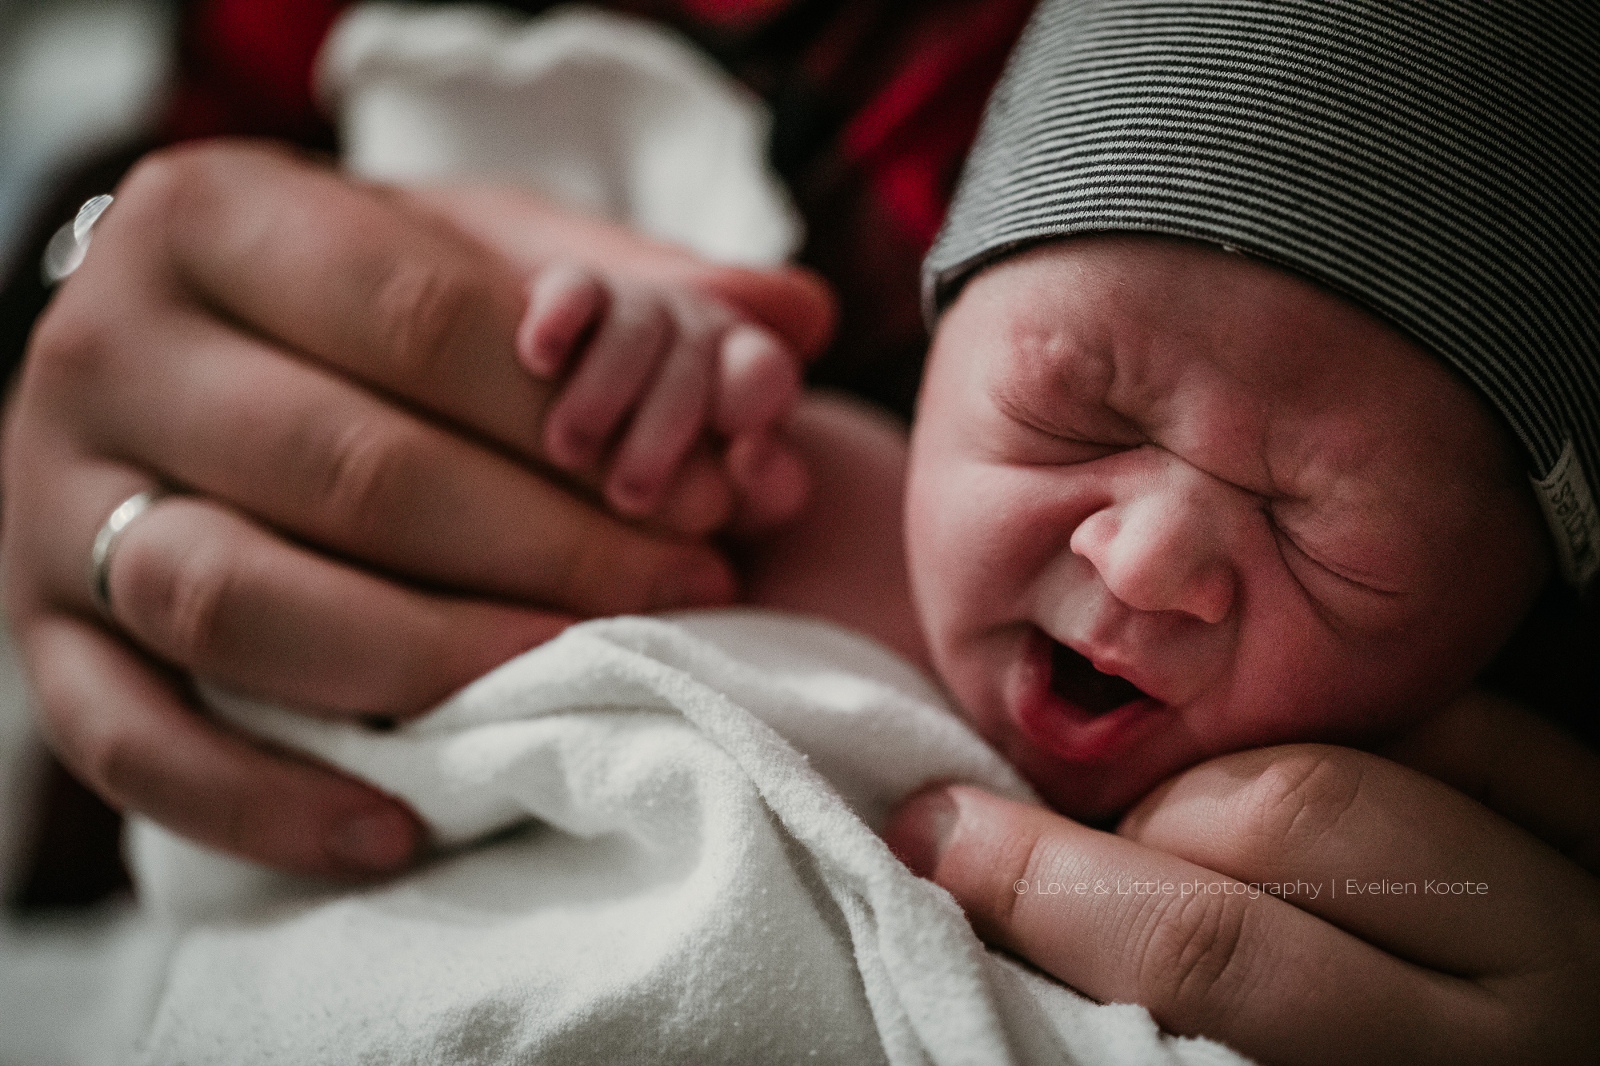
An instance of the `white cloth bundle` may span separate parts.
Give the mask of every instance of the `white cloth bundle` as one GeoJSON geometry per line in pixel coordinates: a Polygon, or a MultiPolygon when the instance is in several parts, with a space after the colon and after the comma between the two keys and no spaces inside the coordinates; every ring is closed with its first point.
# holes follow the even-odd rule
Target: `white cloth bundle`
{"type": "Polygon", "coordinates": [[[338,114],[345,166],[365,176],[406,185],[463,178],[518,186],[718,261],[756,266],[780,264],[798,249],[803,228],[782,184],[765,163],[770,118],[764,105],[686,41],[655,25],[592,9],[565,8],[532,20],[470,4],[432,8],[368,2],[343,15],[319,56],[317,78],[321,95],[338,114]]]}
{"type": "Polygon", "coordinates": [[[133,848],[142,901],[175,923],[175,944],[139,1063],[554,1062],[1238,1063],[1217,1044],[1162,1036],[1141,1007],[1095,1005],[980,946],[951,897],[905,870],[873,832],[896,802],[927,780],[956,777],[1022,800],[1030,791],[909,666],[865,639],[823,623],[755,611],[721,611],[663,619],[623,618],[586,623],[479,680],[421,721],[383,734],[218,696],[219,711],[242,726],[332,762],[409,801],[450,848],[429,866],[391,885],[346,893],[258,871],[142,825],[133,848]]]}

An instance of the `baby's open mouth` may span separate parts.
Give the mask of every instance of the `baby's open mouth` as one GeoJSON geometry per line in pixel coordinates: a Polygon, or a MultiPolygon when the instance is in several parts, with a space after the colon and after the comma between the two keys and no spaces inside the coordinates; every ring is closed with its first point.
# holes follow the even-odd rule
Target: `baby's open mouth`
{"type": "Polygon", "coordinates": [[[1051,665],[1051,690],[1063,699],[1092,715],[1100,715],[1134,701],[1147,698],[1147,694],[1121,676],[1099,672],[1085,656],[1058,642],[1053,642],[1051,665]]]}

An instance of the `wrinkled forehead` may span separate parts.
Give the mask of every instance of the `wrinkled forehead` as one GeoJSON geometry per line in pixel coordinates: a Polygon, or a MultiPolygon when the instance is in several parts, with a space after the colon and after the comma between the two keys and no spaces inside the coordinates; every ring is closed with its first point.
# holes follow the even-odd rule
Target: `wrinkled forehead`
{"type": "Polygon", "coordinates": [[[1374,452],[1407,459],[1418,490],[1449,483],[1517,485],[1515,449],[1489,406],[1450,369],[1358,305],[1289,271],[1200,243],[1144,234],[1094,234],[1039,244],[993,262],[965,285],[934,359],[958,364],[967,387],[1019,422],[1071,439],[1157,443],[1217,475],[1266,496],[1303,496],[1290,479],[1236,476],[1242,464],[1285,469],[1355,470],[1370,464],[1374,452]]]}
{"type": "Polygon", "coordinates": [[[947,222],[923,269],[929,316],[938,314],[976,269],[1044,240],[1088,233],[1139,232],[1193,238],[1282,265],[1343,294],[1394,326],[1477,388],[1512,428],[1523,450],[1569,581],[1586,585],[1600,569],[1600,518],[1590,486],[1600,487],[1600,115],[1600,88],[1593,57],[1600,44],[1600,6],[1589,0],[1494,0],[1466,5],[1288,0],[1164,3],[1141,0],[1044,0],[993,97],[947,222]]]}

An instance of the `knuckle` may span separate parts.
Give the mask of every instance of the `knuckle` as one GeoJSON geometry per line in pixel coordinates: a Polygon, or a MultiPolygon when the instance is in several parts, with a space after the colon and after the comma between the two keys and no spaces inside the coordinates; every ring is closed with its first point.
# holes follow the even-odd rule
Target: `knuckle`
{"type": "MultiPolygon", "coordinates": [[[[214,214],[218,197],[226,195],[227,176],[220,172],[226,169],[234,153],[213,146],[197,145],[158,149],[141,158],[117,186],[115,211],[108,212],[103,223],[107,230],[139,231],[141,244],[149,245],[159,233],[181,241],[185,233],[211,233],[215,231],[214,214]]],[[[157,262],[161,257],[144,256],[146,262],[157,262]]]]}
{"type": "Polygon", "coordinates": [[[1031,883],[1049,879],[1061,866],[1059,850],[1041,833],[1020,833],[998,841],[994,865],[1004,876],[994,879],[994,883],[1004,888],[994,892],[989,910],[990,920],[1003,929],[1012,928],[1019,908],[1040,902],[1037,897],[1015,891],[1016,881],[1025,880],[1031,883]]]}
{"type": "Polygon", "coordinates": [[[257,174],[265,167],[287,163],[293,153],[273,142],[237,140],[192,141],[159,148],[141,157],[121,180],[117,189],[118,217],[131,212],[149,213],[152,218],[176,224],[204,225],[205,213],[195,211],[236,192],[240,176],[257,174]]]}
{"type": "Polygon", "coordinates": [[[21,392],[31,395],[35,389],[50,397],[64,399],[93,396],[106,375],[114,354],[113,336],[103,319],[81,301],[61,299],[52,302],[38,322],[28,345],[21,392]]]}
{"type": "Polygon", "coordinates": [[[1135,941],[1136,980],[1149,1003],[1163,1004],[1160,1021],[1177,1032],[1195,1032],[1214,1019],[1240,987],[1241,961],[1250,911],[1239,903],[1239,897],[1194,894],[1190,896],[1154,895],[1145,914],[1144,934],[1135,941]]]}
{"type": "Polygon", "coordinates": [[[1257,840],[1271,847],[1298,853],[1314,849],[1337,832],[1361,794],[1364,773],[1360,762],[1343,749],[1317,745],[1299,745],[1272,759],[1240,797],[1257,840]]]}
{"type": "Polygon", "coordinates": [[[135,806],[142,782],[148,776],[140,747],[129,730],[112,727],[79,736],[74,755],[70,760],[75,772],[113,807],[120,809],[135,806]]]}
{"type": "Polygon", "coordinates": [[[207,663],[221,646],[227,606],[238,583],[238,568],[223,542],[203,541],[176,555],[136,538],[119,544],[112,576],[116,584],[112,600],[129,619],[132,629],[144,635],[160,654],[182,665],[196,667],[207,663]]]}
{"type": "Polygon", "coordinates": [[[413,434],[384,420],[370,417],[351,420],[314,439],[310,445],[308,484],[329,529],[343,530],[359,540],[383,529],[403,503],[407,487],[426,458],[426,451],[413,434]]]}
{"type": "Polygon", "coordinates": [[[377,284],[373,298],[377,335],[394,369],[404,381],[424,381],[441,372],[446,372],[457,342],[488,302],[483,288],[470,270],[446,254],[431,261],[411,256],[393,264],[377,284]]]}
{"type": "Polygon", "coordinates": [[[117,211],[106,216],[108,226],[112,218],[126,215],[177,218],[169,209],[190,198],[205,171],[203,153],[195,147],[179,147],[154,150],[137,161],[120,182],[117,189],[117,211]]]}
{"type": "Polygon", "coordinates": [[[107,378],[116,355],[131,348],[128,322],[147,322],[152,303],[169,297],[169,274],[186,234],[214,234],[213,207],[229,189],[222,171],[233,152],[207,146],[163,148],[140,158],[116,186],[116,206],[96,225],[95,252],[67,281],[41,317],[28,344],[28,376],[61,395],[88,401],[100,394],[92,385],[107,378]],[[109,255],[115,284],[105,284],[105,272],[95,273],[109,255]]]}
{"type": "Polygon", "coordinates": [[[1014,942],[1019,930],[1031,918],[1036,921],[1043,898],[1031,892],[1017,892],[1017,882],[1048,882],[1062,876],[1063,869],[1072,869],[1072,860],[1060,843],[1030,820],[1003,819],[997,822],[984,818],[974,824],[975,831],[963,828],[949,846],[947,857],[954,856],[954,880],[947,880],[943,857],[937,879],[955,894],[982,939],[999,943],[1014,942]]]}

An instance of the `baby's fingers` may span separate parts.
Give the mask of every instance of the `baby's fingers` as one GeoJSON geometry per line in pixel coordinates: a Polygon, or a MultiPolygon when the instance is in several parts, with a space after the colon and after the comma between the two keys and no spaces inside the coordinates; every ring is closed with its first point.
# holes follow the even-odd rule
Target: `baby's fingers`
{"type": "Polygon", "coordinates": [[[769,530],[781,526],[799,514],[810,495],[811,478],[805,463],[781,433],[758,433],[745,433],[730,442],[726,455],[726,466],[739,498],[739,510],[734,519],[734,531],[747,534],[769,530]]]}
{"type": "Polygon", "coordinates": [[[709,342],[689,329],[679,328],[675,347],[660,367],[615,454],[615,458],[604,489],[608,501],[625,515],[640,516],[655,512],[705,425],[713,387],[709,342]]]}
{"type": "Polygon", "coordinates": [[[767,430],[775,426],[793,409],[801,390],[799,362],[792,352],[772,334],[759,327],[747,324],[734,327],[723,338],[718,356],[717,398],[712,424],[722,434],[731,439],[755,431],[767,430]]]}
{"type": "Polygon", "coordinates": [[[612,289],[606,313],[598,323],[580,361],[548,415],[544,431],[545,454],[561,468],[574,472],[589,471],[599,462],[613,437],[638,404],[676,338],[676,327],[668,306],[649,292],[612,289]]]}
{"type": "Polygon", "coordinates": [[[552,378],[562,373],[589,331],[593,329],[608,307],[609,295],[601,281],[590,271],[572,264],[555,264],[541,271],[529,286],[529,302],[527,311],[518,327],[515,342],[518,359],[529,372],[540,378],[552,378]]]}

